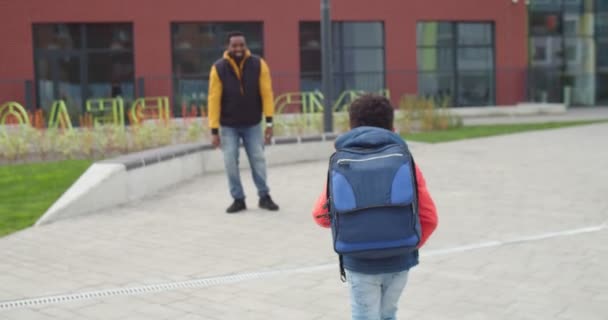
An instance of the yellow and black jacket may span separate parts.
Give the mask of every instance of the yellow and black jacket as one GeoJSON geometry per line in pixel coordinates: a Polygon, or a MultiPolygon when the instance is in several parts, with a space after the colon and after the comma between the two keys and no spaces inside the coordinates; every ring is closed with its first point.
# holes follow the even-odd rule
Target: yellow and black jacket
{"type": "Polygon", "coordinates": [[[274,110],[274,100],[269,67],[263,59],[253,55],[248,50],[240,65],[225,52],[223,58],[218,61],[211,67],[209,83],[208,107],[209,125],[213,134],[218,134],[219,126],[240,127],[252,126],[261,123],[263,113],[267,122],[272,122],[274,110]]]}

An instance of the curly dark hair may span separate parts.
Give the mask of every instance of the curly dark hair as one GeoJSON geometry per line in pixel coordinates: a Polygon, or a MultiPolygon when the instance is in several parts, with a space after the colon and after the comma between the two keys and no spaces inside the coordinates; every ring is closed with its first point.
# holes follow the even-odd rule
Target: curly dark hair
{"type": "Polygon", "coordinates": [[[227,45],[228,44],[229,44],[231,39],[234,37],[245,37],[244,33],[240,31],[230,31],[232,32],[228,32],[225,39],[227,45]]]}
{"type": "Polygon", "coordinates": [[[354,128],[362,126],[380,127],[389,130],[393,130],[394,110],[389,100],[382,96],[371,94],[367,94],[358,98],[350,104],[349,115],[351,128],[354,128]]]}

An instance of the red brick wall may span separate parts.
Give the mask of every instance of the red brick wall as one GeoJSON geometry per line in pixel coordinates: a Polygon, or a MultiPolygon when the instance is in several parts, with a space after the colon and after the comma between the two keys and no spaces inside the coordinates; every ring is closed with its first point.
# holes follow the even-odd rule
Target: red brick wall
{"type": "MultiPolygon", "coordinates": [[[[2,79],[34,80],[34,70],[32,40],[32,23],[72,22],[132,22],[134,27],[134,47],[136,76],[167,76],[171,74],[170,22],[185,21],[264,21],[264,52],[274,74],[292,75],[278,78],[282,82],[275,84],[285,91],[297,91],[299,87],[299,38],[298,29],[300,20],[319,20],[320,1],[273,0],[224,0],[220,1],[200,0],[181,0],[171,1],[149,0],[130,1],[120,0],[90,1],[66,0],[22,0],[18,1],[0,1],[0,20],[3,26],[0,30],[0,41],[3,45],[0,51],[0,101],[11,99],[23,100],[22,85],[3,85],[2,79]]],[[[523,73],[514,72],[527,66],[526,11],[524,0],[515,4],[506,0],[436,0],[414,1],[392,0],[332,0],[332,15],[334,20],[381,20],[385,22],[386,69],[401,71],[395,74],[386,74],[389,88],[396,92],[416,92],[416,21],[424,20],[495,21],[496,42],[496,70],[514,70],[509,73],[501,73],[497,78],[497,104],[508,104],[521,100],[523,92],[517,84],[524,80],[523,73]]],[[[146,88],[146,95],[169,94],[172,84],[168,81],[155,81],[146,88]]]]}

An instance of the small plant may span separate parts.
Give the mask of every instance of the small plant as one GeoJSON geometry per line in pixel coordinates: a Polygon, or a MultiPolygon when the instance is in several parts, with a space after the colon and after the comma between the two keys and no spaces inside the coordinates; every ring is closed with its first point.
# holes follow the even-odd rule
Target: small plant
{"type": "Polygon", "coordinates": [[[449,97],[438,98],[429,98],[407,95],[401,98],[399,105],[400,113],[396,118],[397,127],[401,133],[408,133],[422,131],[445,130],[462,126],[462,120],[459,116],[455,115],[449,110],[448,106],[450,102],[449,97]]]}
{"type": "Polygon", "coordinates": [[[78,130],[65,130],[58,136],[57,143],[57,147],[59,151],[63,156],[64,158],[69,159],[75,159],[81,148],[78,130]]]}
{"type": "Polygon", "coordinates": [[[193,122],[188,125],[188,126],[186,130],[186,138],[185,136],[186,141],[191,142],[195,142],[200,140],[202,135],[203,129],[201,124],[197,122],[193,122]]]}

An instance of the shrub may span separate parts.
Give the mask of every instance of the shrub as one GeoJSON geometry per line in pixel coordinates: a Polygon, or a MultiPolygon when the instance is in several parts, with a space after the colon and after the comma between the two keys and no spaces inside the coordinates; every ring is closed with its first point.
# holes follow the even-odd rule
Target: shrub
{"type": "Polygon", "coordinates": [[[420,97],[416,96],[406,96],[402,97],[399,103],[399,112],[395,120],[397,128],[403,133],[422,131],[445,130],[462,126],[462,121],[461,117],[454,114],[449,110],[449,97],[445,97],[441,99],[420,97]]]}

